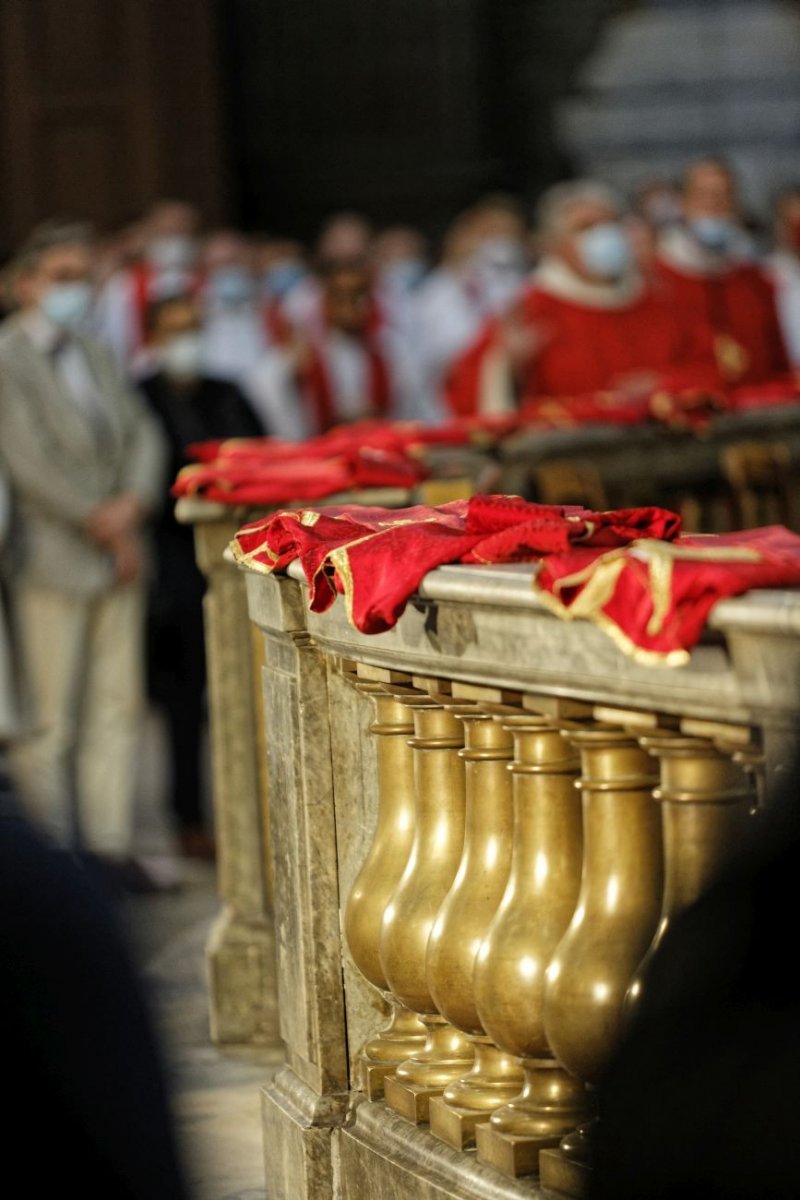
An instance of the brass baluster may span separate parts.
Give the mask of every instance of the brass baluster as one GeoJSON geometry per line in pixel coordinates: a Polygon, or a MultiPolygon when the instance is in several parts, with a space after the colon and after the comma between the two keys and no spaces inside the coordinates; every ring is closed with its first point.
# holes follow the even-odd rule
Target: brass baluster
{"type": "MultiPolygon", "coordinates": [[[[567,1070],[591,1086],[597,1084],[621,1036],[625,993],[654,933],[661,909],[663,868],[660,815],[652,794],[655,764],[627,731],[596,727],[567,734],[581,754],[582,776],[579,782],[583,804],[584,852],[581,887],[574,916],[548,967],[545,994],[545,1034],[555,1056],[567,1070]]],[[[588,1180],[591,1146],[591,1122],[563,1138],[559,1150],[543,1150],[539,1158],[542,1185],[573,1195],[581,1195],[588,1180]]]]}
{"type": "Polygon", "coordinates": [[[514,741],[512,772],[515,814],[511,872],[503,900],[479,951],[474,980],[476,1005],[485,1030],[500,1048],[523,1059],[524,1085],[521,1094],[496,1111],[476,1131],[478,1159],[514,1177],[538,1171],[540,1150],[559,1144],[560,1139],[587,1115],[587,1100],[584,1085],[564,1070],[553,1057],[544,1033],[544,993],[546,968],[575,911],[580,882],[582,855],[581,803],[575,784],[579,768],[578,754],[560,734],[560,726],[552,719],[532,714],[505,719],[514,741]]]}
{"type": "Polygon", "coordinates": [[[467,1039],[441,1016],[430,993],[426,972],[427,943],[435,918],[457,872],[463,849],[465,812],[464,769],[457,752],[463,747],[463,729],[455,711],[440,704],[413,708],[415,735],[409,742],[413,752],[415,789],[415,836],[405,871],[383,915],[380,942],[380,962],[392,993],[401,1004],[418,1014],[427,1032],[425,1046],[408,1057],[383,1083],[387,1105],[415,1124],[428,1120],[428,1101],[461,1074],[473,1060],[473,1051],[467,1039]]]}
{"type": "Polygon", "coordinates": [[[661,804],[665,878],[661,918],[652,943],[631,984],[626,1001],[626,1012],[632,1013],[646,984],[647,966],[675,916],[698,899],[720,873],[740,845],[751,824],[755,798],[752,782],[735,760],[708,740],[666,733],[640,737],[641,746],[659,760],[661,781],[653,796],[661,804]]]}
{"type": "Polygon", "coordinates": [[[510,777],[507,769],[513,745],[510,733],[487,712],[479,708],[463,715],[466,745],[459,753],[465,765],[466,799],[466,824],[463,854],[456,879],[437,916],[429,941],[427,969],[431,994],[441,1014],[468,1037],[476,1052],[473,1069],[446,1087],[441,1097],[430,1101],[430,1132],[456,1148],[465,1149],[474,1145],[476,1125],[519,1092],[523,1080],[518,1060],[498,1049],[485,1034],[475,1003],[473,980],[477,951],[503,896],[510,868],[513,832],[513,809],[510,777]]]}
{"type": "Polygon", "coordinates": [[[390,1020],[360,1051],[358,1084],[370,1100],[382,1098],[384,1076],[424,1043],[425,1031],[417,1016],[392,997],[380,962],[379,945],[383,914],[406,866],[414,836],[414,795],[413,754],[407,740],[414,730],[409,706],[431,704],[428,696],[413,697],[410,688],[403,704],[392,692],[392,685],[357,677],[353,685],[374,702],[377,718],[369,727],[377,742],[378,800],[377,822],[373,843],[349,894],[344,921],[345,933],[354,963],[371,984],[383,992],[390,1007],[390,1020]]]}

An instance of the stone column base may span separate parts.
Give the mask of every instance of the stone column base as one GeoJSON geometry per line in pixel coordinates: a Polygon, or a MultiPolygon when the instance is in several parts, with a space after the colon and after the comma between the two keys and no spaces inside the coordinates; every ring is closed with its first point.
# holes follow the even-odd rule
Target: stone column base
{"type": "Polygon", "coordinates": [[[432,1136],[425,1127],[415,1127],[380,1102],[363,1102],[356,1108],[354,1120],[336,1132],[334,1156],[335,1200],[374,1200],[378,1197],[409,1200],[524,1200],[543,1197],[544,1193],[531,1180],[511,1180],[478,1163],[474,1155],[454,1150],[432,1136]]]}
{"type": "Polygon", "coordinates": [[[211,1036],[214,1042],[222,1044],[276,1045],[280,1043],[276,986],[274,930],[268,922],[246,922],[229,908],[224,908],[213,924],[206,950],[209,974],[211,1036]]]}
{"type": "Polygon", "coordinates": [[[262,1116],[266,1190],[270,1200],[333,1200],[334,1190],[332,1154],[334,1133],[347,1117],[350,1103],[350,1093],[320,1096],[299,1079],[288,1066],[280,1071],[271,1084],[262,1090],[262,1116]]]}

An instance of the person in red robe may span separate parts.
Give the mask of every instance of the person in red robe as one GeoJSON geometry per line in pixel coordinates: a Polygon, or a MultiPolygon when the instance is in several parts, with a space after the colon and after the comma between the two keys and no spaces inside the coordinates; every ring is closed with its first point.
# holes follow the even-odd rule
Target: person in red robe
{"type": "Polygon", "coordinates": [[[589,393],[612,391],[635,402],[662,389],[719,386],[709,338],[699,333],[644,282],[638,266],[621,202],[607,186],[586,180],[558,185],[547,193],[540,206],[539,229],[543,255],[527,289],[507,316],[485,326],[480,336],[450,372],[445,389],[449,409],[457,414],[502,412],[542,397],[584,397],[589,393]]]}
{"type": "Polygon", "coordinates": [[[712,338],[717,362],[725,383],[730,387],[756,385],[790,371],[777,313],[774,286],[755,259],[752,245],[742,225],[736,180],[732,169],[722,160],[707,158],[691,164],[684,174],[681,192],[683,221],[665,231],[660,239],[655,264],[656,275],[664,297],[697,325],[706,325],[712,338]]]}

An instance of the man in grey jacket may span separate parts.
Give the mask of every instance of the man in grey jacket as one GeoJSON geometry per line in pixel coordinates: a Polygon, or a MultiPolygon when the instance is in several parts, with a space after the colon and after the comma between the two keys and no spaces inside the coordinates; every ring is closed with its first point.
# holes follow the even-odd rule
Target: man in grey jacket
{"type": "Polygon", "coordinates": [[[109,352],[78,332],[91,304],[91,231],[79,224],[51,222],[34,231],[15,261],[14,286],[21,310],[0,328],[0,457],[14,492],[19,556],[9,587],[20,653],[32,705],[32,732],[18,742],[12,755],[12,772],[31,815],[61,844],[72,844],[78,823],[84,848],[113,860],[126,860],[130,853],[135,762],[142,704],[144,584],[143,522],[162,494],[165,453],[159,430],[109,352]]]}

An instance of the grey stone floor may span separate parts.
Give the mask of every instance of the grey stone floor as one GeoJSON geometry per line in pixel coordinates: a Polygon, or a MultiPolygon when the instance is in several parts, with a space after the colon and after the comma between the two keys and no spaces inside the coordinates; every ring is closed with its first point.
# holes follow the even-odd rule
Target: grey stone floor
{"type": "Polygon", "coordinates": [[[163,746],[158,721],[149,721],[144,742],[137,819],[136,852],[167,878],[180,877],[180,889],[173,893],[130,899],[127,910],[129,930],[159,1027],[173,1093],[176,1124],[194,1200],[266,1200],[261,1148],[260,1090],[281,1062],[280,1051],[220,1050],[210,1043],[204,949],[210,925],[218,910],[213,866],[177,860],[165,816],[163,746]]]}

